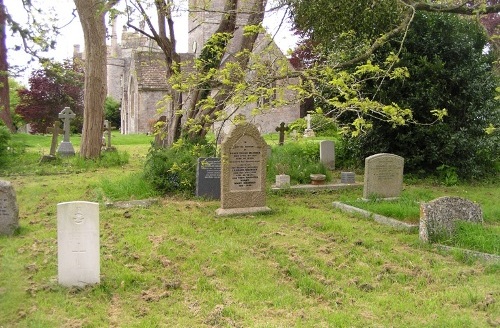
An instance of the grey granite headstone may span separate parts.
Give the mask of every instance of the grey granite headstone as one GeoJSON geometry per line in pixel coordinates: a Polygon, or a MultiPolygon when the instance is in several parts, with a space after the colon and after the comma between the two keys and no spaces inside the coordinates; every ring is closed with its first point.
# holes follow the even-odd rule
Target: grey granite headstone
{"type": "Polygon", "coordinates": [[[325,140],[320,142],[320,162],[324,164],[329,170],[334,170],[335,168],[335,145],[333,141],[329,140],[325,140]]]}
{"type": "Polygon", "coordinates": [[[385,198],[396,198],[400,196],[402,190],[403,182],[404,158],[397,155],[385,153],[379,153],[366,158],[365,159],[364,184],[363,199],[369,199],[370,197],[385,198]]]}
{"type": "Polygon", "coordinates": [[[12,235],[16,230],[19,226],[19,212],[16,200],[16,195],[14,189],[12,185],[9,181],[0,180],[0,235],[12,235]]]}
{"type": "Polygon", "coordinates": [[[457,221],[465,221],[479,223],[483,223],[483,212],[478,204],[466,199],[458,197],[440,197],[430,202],[420,204],[420,216],[419,235],[420,239],[426,242],[433,242],[437,238],[441,236],[451,236],[455,230],[455,225],[457,221]]]}
{"type": "Polygon", "coordinates": [[[100,282],[100,252],[99,229],[99,203],[80,201],[60,203],[57,206],[57,230],[58,252],[58,280],[59,284],[68,287],[76,286],[81,287],[92,284],[96,284],[100,282]]]}
{"type": "Polygon", "coordinates": [[[353,172],[341,172],[341,183],[344,184],[354,184],[355,182],[355,173],[353,172]]]}
{"type": "Polygon", "coordinates": [[[222,161],[221,180],[221,206],[216,212],[217,215],[247,214],[249,213],[264,212],[271,210],[266,206],[266,167],[267,147],[266,143],[255,126],[249,123],[243,123],[233,127],[233,128],[224,140],[221,146],[222,161]]]}
{"type": "Polygon", "coordinates": [[[220,200],[221,182],[221,159],[214,157],[210,157],[208,158],[198,158],[197,168],[196,175],[196,196],[201,197],[205,197],[220,200]]]}

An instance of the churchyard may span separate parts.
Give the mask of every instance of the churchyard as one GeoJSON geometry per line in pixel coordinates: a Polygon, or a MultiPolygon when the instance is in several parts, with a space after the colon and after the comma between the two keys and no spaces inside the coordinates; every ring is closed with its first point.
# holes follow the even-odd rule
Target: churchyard
{"type": "MultiPolygon", "coordinates": [[[[140,178],[152,136],[112,134],[112,145],[118,151],[106,152],[100,161],[86,162],[67,156],[43,163],[38,162],[51,149],[51,136],[17,135],[15,141],[27,145],[26,152],[17,157],[16,163],[0,173],[0,180],[10,181],[15,191],[19,210],[19,228],[13,236],[0,236],[0,327],[365,327],[494,327],[500,325],[500,263],[457,250],[449,251],[420,239],[418,230],[406,230],[339,209],[332,204],[337,202],[359,208],[412,225],[418,225],[420,214],[419,202],[429,202],[442,196],[456,196],[474,201],[481,206],[485,234],[490,241],[493,255],[499,255],[500,221],[500,189],[497,183],[444,186],[431,181],[403,180],[401,191],[396,181],[397,200],[383,201],[373,198],[366,189],[367,172],[355,171],[355,181],[360,187],[335,189],[318,186],[305,189],[287,187],[270,191],[275,181],[273,176],[259,177],[260,157],[268,149],[259,148],[260,141],[245,139],[238,153],[228,153],[230,174],[226,172],[222,161],[222,174],[232,178],[222,189],[222,200],[186,195],[157,195],[140,178]],[[264,211],[224,216],[216,215],[219,210],[233,210],[231,199],[224,199],[224,188],[240,190],[249,207],[268,208],[264,211]],[[62,226],[58,221],[64,220],[65,212],[82,231],[62,226]],[[145,203],[133,202],[141,199],[156,199],[145,203]]],[[[327,172],[328,184],[353,179],[328,158],[324,162],[335,169],[327,172]]],[[[392,170],[400,170],[398,158],[385,158],[384,171],[368,178],[384,181],[392,170]]],[[[279,142],[278,134],[264,137],[274,153],[279,142]]],[[[78,150],[79,137],[71,136],[71,143],[78,150]]],[[[278,176],[285,167],[278,165],[272,173],[278,176]]],[[[215,173],[205,166],[206,173],[212,180],[215,173]]]]}

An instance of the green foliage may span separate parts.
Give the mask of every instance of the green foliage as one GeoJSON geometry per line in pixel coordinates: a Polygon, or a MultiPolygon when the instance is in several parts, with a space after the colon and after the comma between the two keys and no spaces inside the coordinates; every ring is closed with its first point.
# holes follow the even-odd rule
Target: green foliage
{"type": "Polygon", "coordinates": [[[196,186],[196,167],[198,157],[214,156],[214,148],[207,144],[186,142],[180,138],[171,148],[160,148],[152,146],[148,153],[144,169],[144,178],[154,186],[155,190],[161,193],[194,193],[196,186]]]}
{"type": "Polygon", "coordinates": [[[480,224],[463,221],[460,221],[455,223],[455,232],[450,236],[441,236],[436,242],[460,248],[468,249],[486,253],[500,255],[500,227],[496,226],[485,226],[480,224]]]}
{"type": "MultiPolygon", "coordinates": [[[[365,88],[365,92],[372,92],[375,99],[383,103],[394,102],[403,107],[412,109],[414,119],[421,124],[394,127],[391,123],[373,121],[373,129],[358,140],[357,152],[353,153],[361,164],[365,157],[380,152],[387,152],[397,154],[405,158],[405,173],[432,175],[439,171],[438,167],[455,167],[458,178],[465,179],[481,178],[495,173],[495,162],[498,162],[500,151],[500,135],[495,133],[488,134],[484,131],[492,124],[497,127],[500,123],[499,102],[494,99],[497,81],[492,71],[492,56],[484,53],[487,38],[481,26],[475,21],[451,15],[424,13],[418,13],[415,17],[403,47],[400,61],[395,65],[409,68],[410,76],[404,80],[386,80],[380,88],[377,82],[370,88],[365,88]],[[446,109],[447,115],[443,117],[443,121],[432,125],[436,118],[434,109],[446,109]]],[[[393,48],[384,50],[377,55],[380,61],[384,61],[388,53],[401,45],[395,42],[393,48]]],[[[347,116],[341,118],[349,123],[355,116],[347,116]]],[[[454,178],[448,175],[448,182],[451,183],[454,178]]]]}
{"type": "Polygon", "coordinates": [[[109,96],[107,98],[106,96],[105,107],[105,119],[109,121],[112,127],[119,129],[121,125],[121,116],[120,109],[121,103],[113,98],[109,96]]]}
{"type": "Polygon", "coordinates": [[[267,181],[271,182],[275,182],[275,176],[279,174],[286,174],[290,176],[291,184],[310,184],[310,174],[325,174],[327,177],[327,181],[331,181],[331,172],[320,162],[319,153],[319,143],[315,142],[304,142],[300,143],[287,143],[282,146],[277,146],[273,147],[271,155],[267,162],[267,181]]]}
{"type": "Polygon", "coordinates": [[[106,198],[106,199],[117,200],[144,199],[156,196],[157,194],[152,185],[144,177],[142,173],[133,173],[123,176],[121,176],[117,179],[104,178],[100,183],[100,187],[106,198]]]}
{"type": "MultiPolygon", "coordinates": [[[[333,119],[324,115],[322,112],[311,114],[311,127],[314,131],[316,136],[336,136],[338,131],[338,127],[333,119]]],[[[300,118],[288,124],[289,132],[295,130],[302,135],[307,127],[307,123],[305,118],[300,118]]]]}
{"type": "Polygon", "coordinates": [[[9,142],[11,138],[11,135],[9,129],[4,126],[0,126],[0,167],[1,167],[5,164],[7,157],[9,142]]]}

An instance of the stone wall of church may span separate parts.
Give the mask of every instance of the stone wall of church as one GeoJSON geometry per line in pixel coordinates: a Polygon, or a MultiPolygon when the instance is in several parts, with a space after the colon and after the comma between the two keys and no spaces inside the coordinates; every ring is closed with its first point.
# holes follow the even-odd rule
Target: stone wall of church
{"type": "Polygon", "coordinates": [[[111,58],[107,57],[107,95],[110,96],[116,100],[122,102],[123,93],[124,81],[123,82],[124,74],[125,60],[122,58],[111,58]]]}
{"type": "Polygon", "coordinates": [[[161,115],[165,115],[165,110],[158,113],[161,109],[162,103],[161,101],[166,95],[165,91],[150,91],[139,91],[139,103],[138,105],[141,110],[137,118],[137,131],[134,133],[152,133],[154,124],[158,119],[161,115]]]}

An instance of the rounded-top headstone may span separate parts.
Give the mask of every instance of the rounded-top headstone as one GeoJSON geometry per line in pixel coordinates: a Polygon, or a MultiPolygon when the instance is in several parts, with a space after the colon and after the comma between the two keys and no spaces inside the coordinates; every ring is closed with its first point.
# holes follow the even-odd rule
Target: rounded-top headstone
{"type": "Polygon", "coordinates": [[[14,189],[12,185],[9,181],[0,180],[0,235],[12,235],[16,230],[19,226],[19,212],[16,199],[16,195],[14,189]]]}

